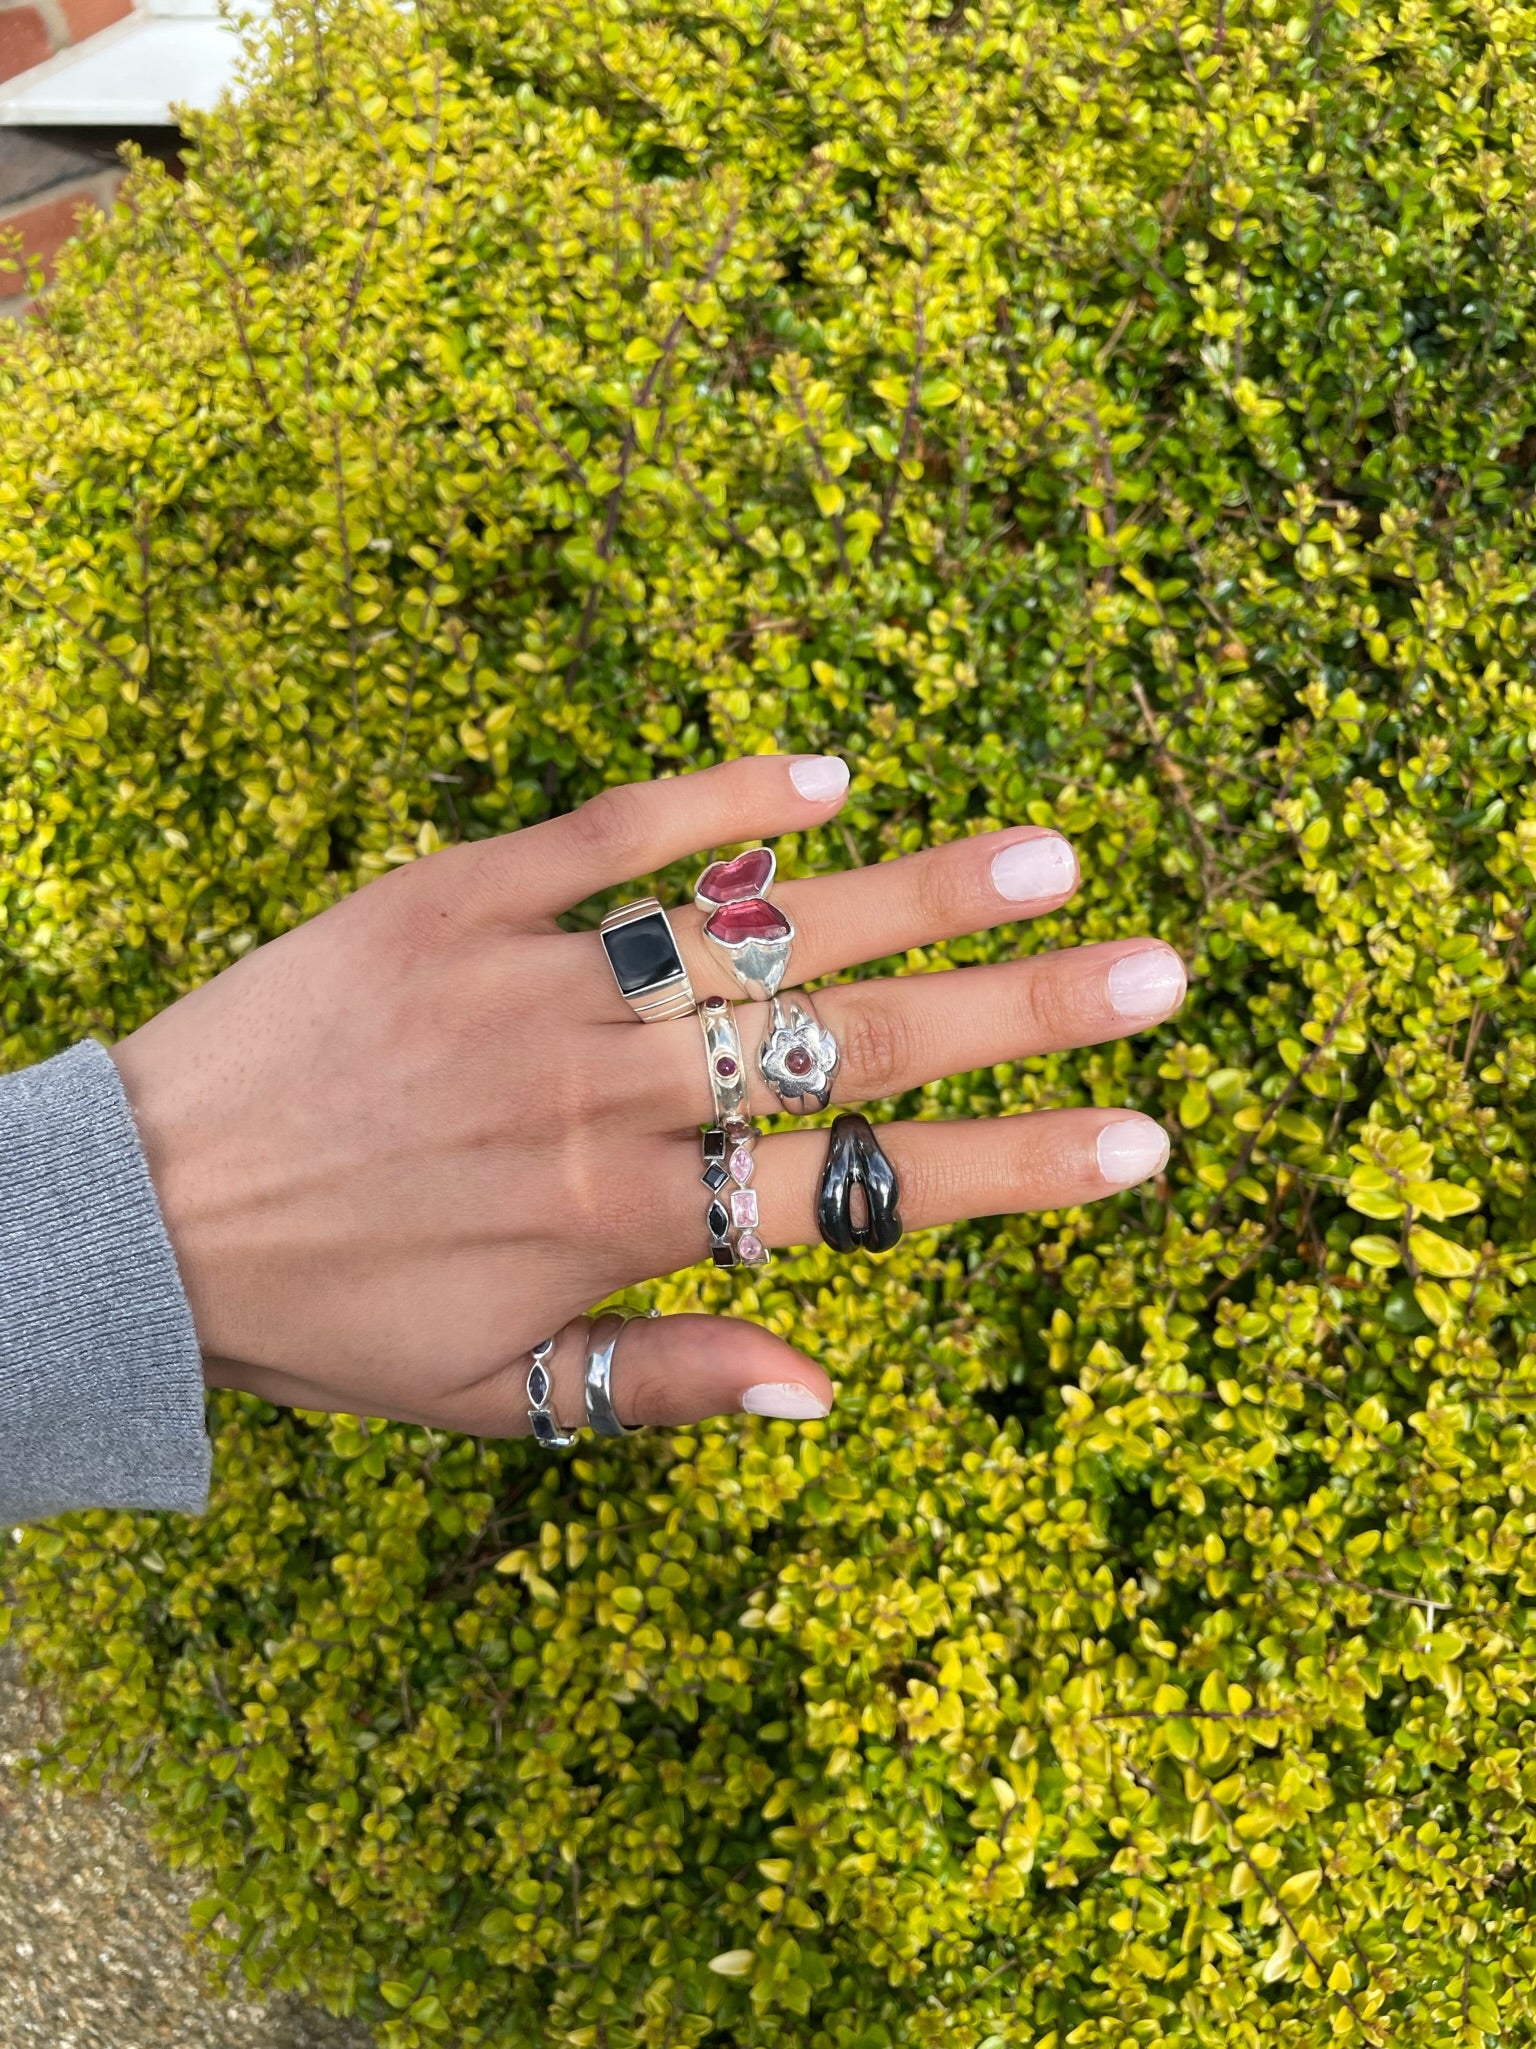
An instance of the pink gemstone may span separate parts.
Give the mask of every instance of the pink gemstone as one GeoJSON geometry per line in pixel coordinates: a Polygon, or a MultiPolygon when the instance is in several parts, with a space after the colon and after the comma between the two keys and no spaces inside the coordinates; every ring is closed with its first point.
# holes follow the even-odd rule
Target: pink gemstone
{"type": "Polygon", "coordinates": [[[696,896],[717,904],[731,903],[759,896],[772,880],[776,859],[768,848],[757,848],[746,852],[729,861],[713,863],[705,870],[696,887],[696,896]]]}
{"type": "Polygon", "coordinates": [[[742,1145],[731,1154],[729,1168],[732,1177],[735,1181],[744,1186],[749,1183],[755,1170],[755,1164],[752,1152],[742,1145]]]}
{"type": "Polygon", "coordinates": [[[703,927],[707,935],[730,946],[749,939],[780,940],[791,937],[792,927],[782,912],[765,900],[754,899],[726,904],[712,913],[703,927]]]}
{"type": "Polygon", "coordinates": [[[715,1071],[720,1077],[728,1079],[734,1076],[738,1071],[738,1064],[734,1058],[728,1055],[720,1055],[715,1062],[715,1071]]]}
{"type": "Polygon", "coordinates": [[[751,1230],[742,1233],[737,1242],[737,1254],[741,1262],[750,1265],[764,1264],[767,1260],[766,1250],[758,1237],[751,1230]]]}
{"type": "Polygon", "coordinates": [[[736,1227],[746,1229],[755,1228],[759,1222],[757,1193],[751,1189],[738,1189],[732,1191],[730,1199],[732,1222],[736,1227]]]}
{"type": "Polygon", "coordinates": [[[798,1076],[805,1076],[812,1072],[815,1062],[807,1049],[798,1045],[790,1048],[784,1056],[784,1063],[788,1071],[798,1076]]]}

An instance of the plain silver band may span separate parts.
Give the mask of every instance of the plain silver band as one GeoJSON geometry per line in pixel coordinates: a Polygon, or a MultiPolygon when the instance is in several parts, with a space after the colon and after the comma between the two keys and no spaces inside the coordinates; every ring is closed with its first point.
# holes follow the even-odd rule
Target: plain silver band
{"type": "Polygon", "coordinates": [[[595,1319],[588,1332],[584,1380],[587,1422],[597,1436],[618,1437],[633,1434],[642,1426],[625,1426],[617,1418],[611,1400],[611,1374],[614,1348],[624,1328],[634,1318],[619,1312],[609,1312],[595,1319]]]}

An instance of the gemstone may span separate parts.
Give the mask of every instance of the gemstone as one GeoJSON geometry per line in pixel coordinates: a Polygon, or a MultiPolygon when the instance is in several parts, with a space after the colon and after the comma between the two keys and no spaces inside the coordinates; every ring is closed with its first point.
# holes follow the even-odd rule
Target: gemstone
{"type": "Polygon", "coordinates": [[[703,1157],[707,1160],[722,1160],[726,1153],[726,1133],[722,1128],[712,1127],[703,1132],[703,1157]]]}
{"type": "Polygon", "coordinates": [[[706,1225],[712,1237],[721,1237],[728,1228],[730,1220],[725,1207],[718,1201],[713,1201],[706,1214],[706,1225]]]}
{"type": "Polygon", "coordinates": [[[700,1177],[704,1184],[713,1191],[718,1191],[730,1177],[724,1167],[718,1162],[712,1162],[700,1177]]]}
{"type": "Polygon", "coordinates": [[[734,1058],[728,1055],[720,1055],[715,1062],[715,1073],[723,1078],[728,1079],[736,1075],[738,1071],[738,1063],[734,1058]]]}
{"type": "Polygon", "coordinates": [[[752,1231],[746,1231],[740,1236],[737,1249],[742,1262],[751,1265],[766,1264],[768,1256],[765,1248],[758,1237],[752,1231]]]}
{"type": "Polygon", "coordinates": [[[726,1006],[726,1000],[723,996],[716,994],[705,999],[703,1007],[713,1012],[723,1010],[726,1006]]]}
{"type": "Polygon", "coordinates": [[[815,1062],[809,1050],[803,1046],[795,1045],[789,1048],[784,1055],[784,1065],[789,1072],[797,1076],[806,1076],[814,1070],[815,1062]]]}
{"type": "Polygon", "coordinates": [[[600,934],[621,991],[627,997],[638,994],[655,984],[682,974],[683,966],[664,915],[657,911],[600,934]]]}
{"type": "Polygon", "coordinates": [[[758,1223],[758,1199],[755,1190],[737,1188],[731,1193],[730,1201],[732,1222],[740,1229],[753,1229],[758,1223]]]}
{"type": "Polygon", "coordinates": [[[731,1177],[744,1187],[750,1181],[755,1170],[755,1163],[751,1152],[746,1146],[740,1146],[732,1153],[729,1164],[731,1177]]]}
{"type": "Polygon", "coordinates": [[[696,896],[710,903],[726,904],[760,896],[772,880],[775,869],[775,856],[767,847],[748,850],[729,861],[714,863],[707,867],[696,886],[696,896]]]}
{"type": "Polygon", "coordinates": [[[711,1247],[713,1262],[717,1267],[728,1268],[735,1266],[737,1262],[736,1254],[729,1242],[720,1242],[711,1247]]]}
{"type": "Polygon", "coordinates": [[[711,914],[704,927],[706,935],[727,945],[734,945],[747,940],[783,940],[792,936],[792,927],[784,914],[771,904],[759,899],[728,903],[711,914]]]}
{"type": "Polygon", "coordinates": [[[544,1405],[549,1392],[549,1380],[545,1368],[540,1364],[535,1364],[530,1371],[527,1382],[527,1390],[529,1398],[535,1405],[544,1405]]]}

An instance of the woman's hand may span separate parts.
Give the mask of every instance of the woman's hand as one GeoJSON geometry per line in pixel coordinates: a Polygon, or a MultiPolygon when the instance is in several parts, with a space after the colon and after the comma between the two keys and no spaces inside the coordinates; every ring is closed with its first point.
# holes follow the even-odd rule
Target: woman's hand
{"type": "MultiPolygon", "coordinates": [[[[836,757],[751,757],[678,779],[612,789],[572,814],[498,839],[452,847],[384,876],[189,994],[115,1047],[213,1381],[285,1403],[504,1436],[526,1432],[529,1348],[556,1331],[553,1410],[569,1428],[583,1419],[584,1310],[614,1292],[708,1256],[699,1132],[713,1110],[698,1020],[640,1024],[620,996],[596,932],[564,933],[556,919],[587,897],[716,847],[822,825],[842,804],[848,773],[836,757]]],[[[1113,1039],[1162,1020],[1183,1000],[1183,966],[1166,945],[1132,938],[999,965],[826,988],[816,1006],[844,1049],[835,1100],[882,1098],[952,1072],[1113,1039]]],[[[1074,854],[1054,832],[1026,827],[967,839],[872,868],[778,885],[772,893],[799,930],[790,975],[796,985],[866,961],[1060,907],[1078,883],[1074,854]]],[[[980,1214],[1067,1207],[1123,1189],[1161,1169],[1168,1143],[1156,1122],[1126,1110],[1080,1108],[995,1120],[892,1124],[879,1135],[902,1180],[901,1216],[910,1231],[980,1214]]],[[[683,1423],[734,1410],[802,1417],[827,1413],[832,1388],[819,1366],[744,1320],[686,1316],[629,1325],[614,1355],[613,1404],[624,1423],[683,1423]]],[[[764,1138],[756,1151],[762,1237],[773,1246],[811,1243],[826,1133],[812,1128],[764,1138]]],[[[732,994],[689,906],[671,917],[697,995],[732,994]]],[[[750,1067],[766,1024],[766,1005],[736,1008],[750,1067]]],[[[755,1111],[780,1108],[753,1073],[755,1111]]]]}

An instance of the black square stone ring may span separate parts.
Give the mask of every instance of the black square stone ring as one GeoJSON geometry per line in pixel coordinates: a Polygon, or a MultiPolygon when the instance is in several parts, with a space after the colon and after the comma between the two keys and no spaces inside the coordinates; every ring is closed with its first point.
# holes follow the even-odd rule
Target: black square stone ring
{"type": "Polygon", "coordinates": [[[684,1018],[693,1012],[697,1002],[665,910],[656,899],[647,897],[607,914],[598,931],[621,995],[642,1022],[656,1022],[684,1018]]]}

